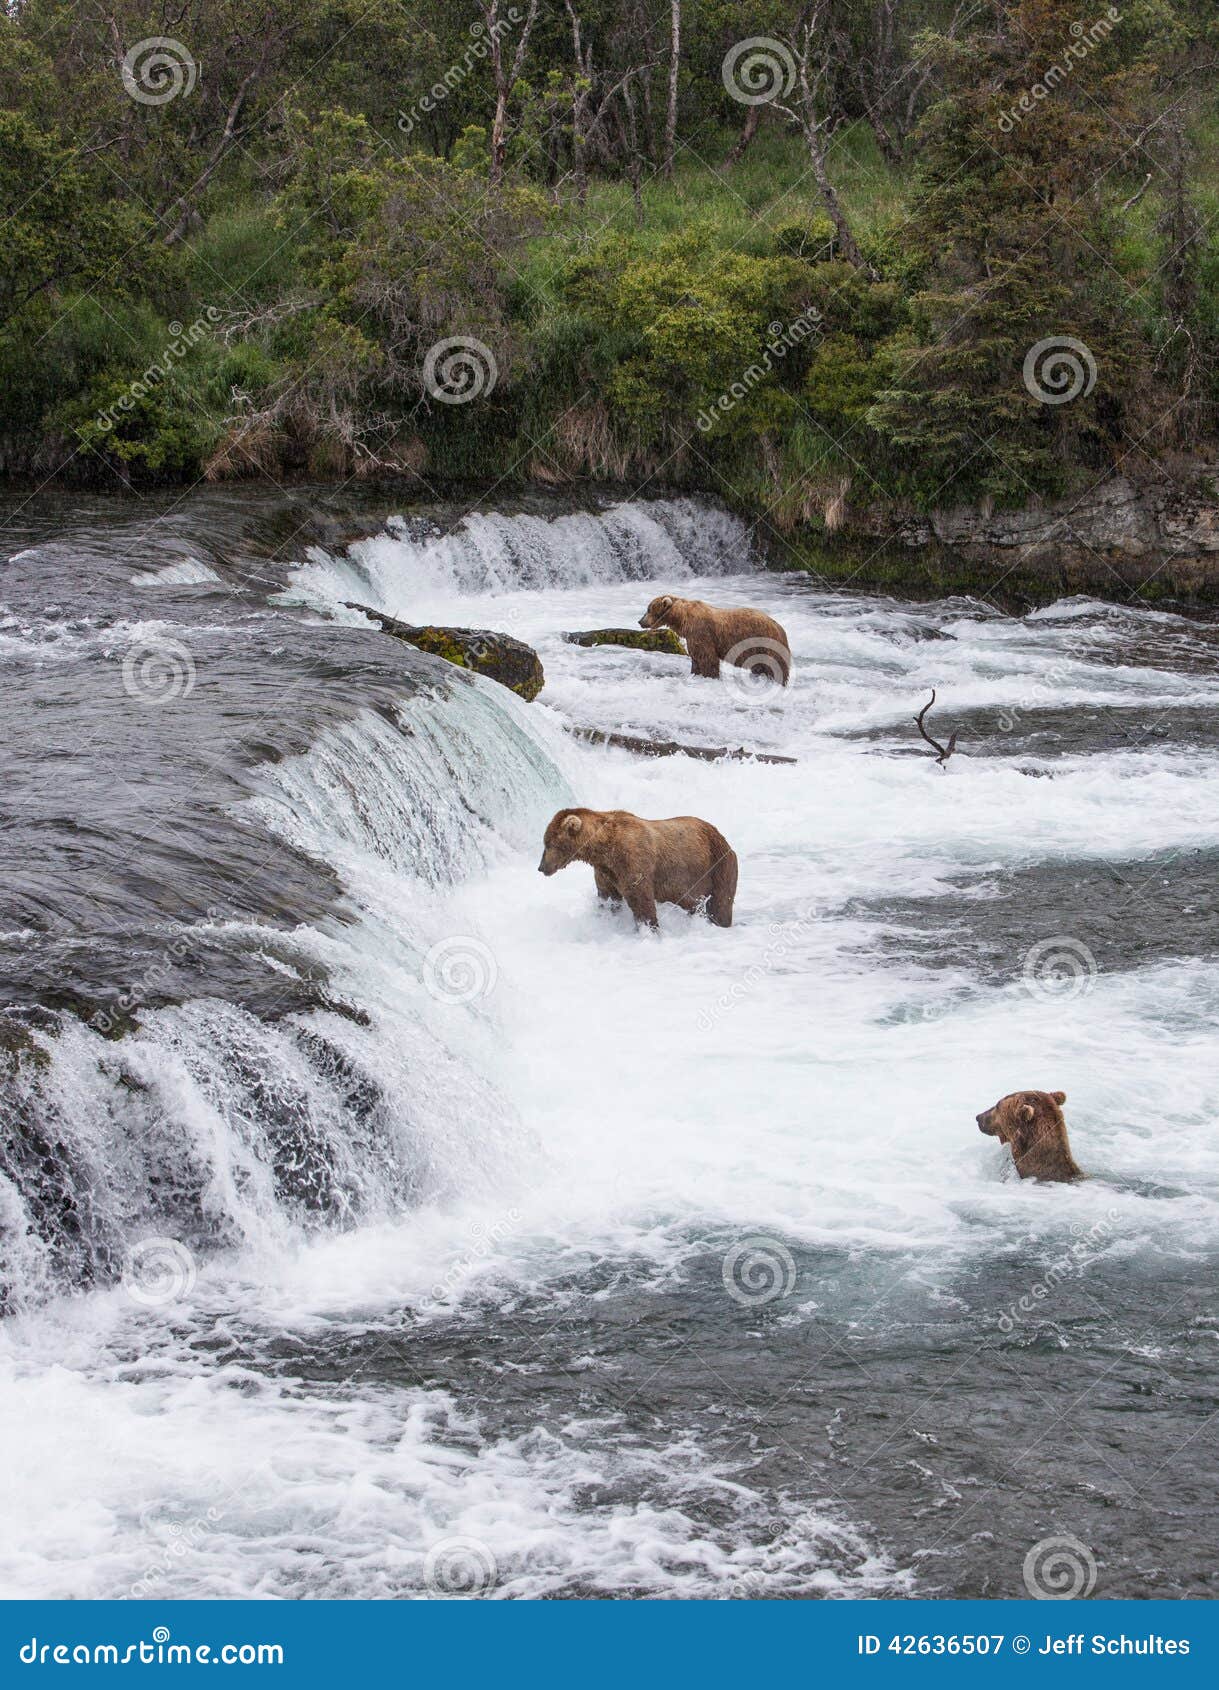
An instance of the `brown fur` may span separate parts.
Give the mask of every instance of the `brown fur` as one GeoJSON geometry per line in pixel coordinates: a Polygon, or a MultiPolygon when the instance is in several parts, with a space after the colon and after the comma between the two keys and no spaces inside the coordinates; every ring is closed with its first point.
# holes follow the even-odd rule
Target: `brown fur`
{"type": "Polygon", "coordinates": [[[663,595],[653,600],[640,620],[641,628],[670,627],[685,641],[694,675],[718,679],[722,660],[788,685],[792,658],[785,629],[765,613],[747,608],[718,608],[698,600],[663,595]]]}
{"type": "Polygon", "coordinates": [[[1025,1091],[1010,1094],[976,1117],[979,1130],[1009,1145],[1017,1171],[1021,1177],[1064,1182],[1084,1177],[1072,1156],[1061,1106],[1067,1100],[1064,1092],[1025,1091]]]}
{"type": "Polygon", "coordinates": [[[539,871],[549,876],[575,860],[593,866],[598,896],[614,903],[625,900],[638,922],[657,927],[657,903],[674,903],[691,913],[705,903],[709,920],[722,927],[731,927],[738,871],[737,857],[718,830],[699,818],[688,816],[649,821],[625,811],[598,811],[578,808],[559,810],[547,826],[539,871]]]}

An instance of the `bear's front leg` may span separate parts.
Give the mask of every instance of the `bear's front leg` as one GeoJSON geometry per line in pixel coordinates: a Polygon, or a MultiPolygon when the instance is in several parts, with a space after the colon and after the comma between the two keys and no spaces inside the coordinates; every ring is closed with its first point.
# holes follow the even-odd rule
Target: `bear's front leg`
{"type": "Polygon", "coordinates": [[[635,884],[626,892],[626,900],[637,922],[656,930],[659,924],[656,902],[651,887],[635,884]]]}
{"type": "Polygon", "coordinates": [[[599,898],[611,902],[616,905],[621,903],[622,896],[615,882],[601,868],[595,868],[594,872],[597,893],[599,898]]]}
{"type": "Polygon", "coordinates": [[[696,677],[720,679],[720,659],[713,640],[706,635],[686,635],[687,650],[691,660],[691,673],[696,677]]]}

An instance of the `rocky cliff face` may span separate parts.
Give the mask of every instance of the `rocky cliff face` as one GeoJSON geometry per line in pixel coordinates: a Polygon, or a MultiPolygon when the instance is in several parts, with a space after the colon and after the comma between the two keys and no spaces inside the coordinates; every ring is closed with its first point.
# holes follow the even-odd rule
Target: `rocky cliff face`
{"type": "MultiPolygon", "coordinates": [[[[850,542],[885,542],[884,580],[895,581],[895,549],[931,554],[915,572],[922,579],[972,591],[985,590],[989,578],[1011,596],[1041,599],[1066,593],[1089,593],[1112,598],[1173,599],[1188,604],[1219,604],[1219,464],[1193,464],[1187,471],[1142,482],[1114,475],[1081,495],[1017,510],[996,511],[985,506],[945,509],[926,515],[875,508],[848,512],[843,532],[850,542]]],[[[866,563],[855,578],[867,581],[866,563]]]]}

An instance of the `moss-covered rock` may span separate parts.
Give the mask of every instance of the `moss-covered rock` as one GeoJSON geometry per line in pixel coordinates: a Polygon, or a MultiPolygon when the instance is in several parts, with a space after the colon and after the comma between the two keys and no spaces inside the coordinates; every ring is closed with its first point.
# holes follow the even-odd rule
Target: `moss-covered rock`
{"type": "Polygon", "coordinates": [[[28,1027],[6,1015],[0,1015],[0,1071],[14,1072],[24,1059],[34,1067],[43,1068],[49,1066],[50,1058],[45,1048],[37,1041],[28,1027]]]}
{"type": "Polygon", "coordinates": [[[687,655],[683,640],[672,630],[663,628],[651,630],[624,628],[609,628],[565,633],[563,637],[567,641],[587,648],[610,645],[680,656],[687,655]]]}
{"type": "Polygon", "coordinates": [[[383,632],[467,670],[483,675],[508,688],[527,701],[535,699],[544,684],[544,671],[536,651],[525,643],[501,632],[431,625],[421,626],[409,625],[361,604],[348,601],[347,608],[361,611],[379,625],[383,632]]]}

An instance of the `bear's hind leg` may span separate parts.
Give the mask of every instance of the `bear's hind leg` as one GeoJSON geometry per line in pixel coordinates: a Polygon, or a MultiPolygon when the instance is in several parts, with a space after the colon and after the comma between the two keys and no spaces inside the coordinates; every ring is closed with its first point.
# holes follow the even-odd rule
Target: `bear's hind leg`
{"type": "Polygon", "coordinates": [[[725,853],[717,858],[711,869],[711,891],[708,903],[709,918],[715,924],[726,928],[732,926],[734,903],[738,877],[738,861],[736,855],[730,848],[725,853]]]}

